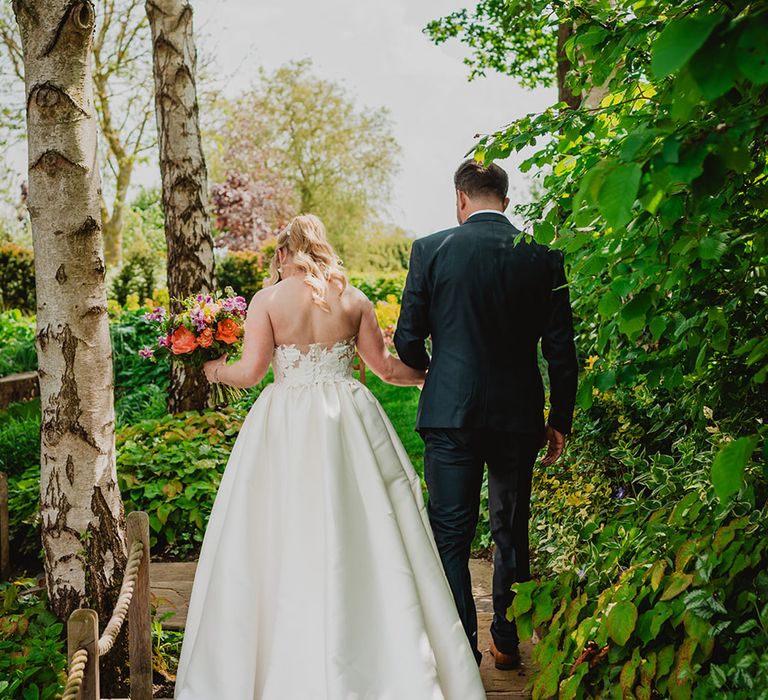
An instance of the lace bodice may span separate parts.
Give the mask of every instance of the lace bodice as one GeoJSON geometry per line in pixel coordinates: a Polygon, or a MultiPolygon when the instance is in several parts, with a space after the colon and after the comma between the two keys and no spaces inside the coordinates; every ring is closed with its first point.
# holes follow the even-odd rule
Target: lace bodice
{"type": "Polygon", "coordinates": [[[277,345],[273,357],[273,367],[276,384],[297,386],[333,382],[349,381],[353,379],[352,366],[356,351],[354,338],[330,344],[314,343],[303,349],[295,345],[277,345]]]}

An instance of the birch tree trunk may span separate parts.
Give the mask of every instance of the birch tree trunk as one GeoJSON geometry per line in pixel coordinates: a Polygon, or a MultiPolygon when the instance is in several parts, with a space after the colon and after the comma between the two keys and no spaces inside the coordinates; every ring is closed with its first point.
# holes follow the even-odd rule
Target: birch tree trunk
{"type": "Polygon", "coordinates": [[[51,609],[63,620],[78,606],[95,607],[101,618],[110,615],[126,560],[123,506],[116,482],[112,359],[106,302],[105,275],[100,222],[100,179],[97,163],[97,125],[93,99],[90,59],[94,14],[92,2],[65,0],[14,0],[13,6],[22,39],[26,87],[29,164],[29,210],[33,232],[37,301],[37,349],[42,410],[41,439],[41,512],[45,570],[51,609]]]}
{"type": "MultiPolygon", "coordinates": [[[[191,6],[186,0],[147,0],[146,9],[152,31],[156,110],[167,246],[167,274],[170,297],[180,298],[202,291],[212,291],[215,285],[214,272],[213,244],[208,213],[207,173],[200,135],[195,75],[196,59],[191,6]]],[[[168,405],[170,412],[204,408],[210,388],[202,372],[175,364],[172,368],[168,405]]]]}

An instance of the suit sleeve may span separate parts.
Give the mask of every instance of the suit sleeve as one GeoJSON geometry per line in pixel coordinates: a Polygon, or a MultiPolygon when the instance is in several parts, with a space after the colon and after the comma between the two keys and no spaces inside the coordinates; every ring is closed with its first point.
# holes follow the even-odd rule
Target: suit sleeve
{"type": "Polygon", "coordinates": [[[564,268],[563,254],[559,251],[549,251],[554,265],[553,288],[549,309],[549,316],[546,328],[542,338],[542,351],[548,365],[548,373],[550,381],[550,411],[548,424],[560,432],[566,434],[571,430],[577,390],[578,364],[575,346],[573,321],[569,293],[564,268]]]}
{"type": "Polygon", "coordinates": [[[428,313],[430,296],[426,283],[421,246],[417,241],[412,246],[409,268],[404,289],[400,315],[394,337],[394,344],[400,358],[407,366],[420,370],[429,368],[430,358],[425,348],[425,340],[429,336],[428,313]]]}

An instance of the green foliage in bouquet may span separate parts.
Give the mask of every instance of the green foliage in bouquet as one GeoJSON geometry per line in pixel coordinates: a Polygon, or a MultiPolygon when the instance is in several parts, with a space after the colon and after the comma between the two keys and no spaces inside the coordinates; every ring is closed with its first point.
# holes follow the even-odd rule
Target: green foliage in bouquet
{"type": "MultiPolygon", "coordinates": [[[[154,346],[148,345],[137,352],[139,356],[154,362],[159,356],[198,367],[206,361],[218,358],[225,354],[234,355],[241,351],[247,305],[245,298],[235,294],[231,287],[227,287],[223,295],[218,291],[213,294],[201,293],[182,299],[172,299],[172,303],[178,307],[179,311],[170,311],[161,306],[143,315],[145,320],[152,325],[157,340],[154,346]]],[[[242,395],[242,391],[235,387],[216,382],[213,386],[213,405],[228,404],[238,400],[242,395]]]]}

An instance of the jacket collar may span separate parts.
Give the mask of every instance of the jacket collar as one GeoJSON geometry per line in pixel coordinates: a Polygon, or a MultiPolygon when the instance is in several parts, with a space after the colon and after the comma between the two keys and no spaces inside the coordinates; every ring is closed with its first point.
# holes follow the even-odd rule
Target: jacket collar
{"type": "Polygon", "coordinates": [[[462,225],[473,223],[490,222],[510,224],[511,223],[505,214],[501,212],[491,211],[479,211],[468,218],[462,225]]]}

